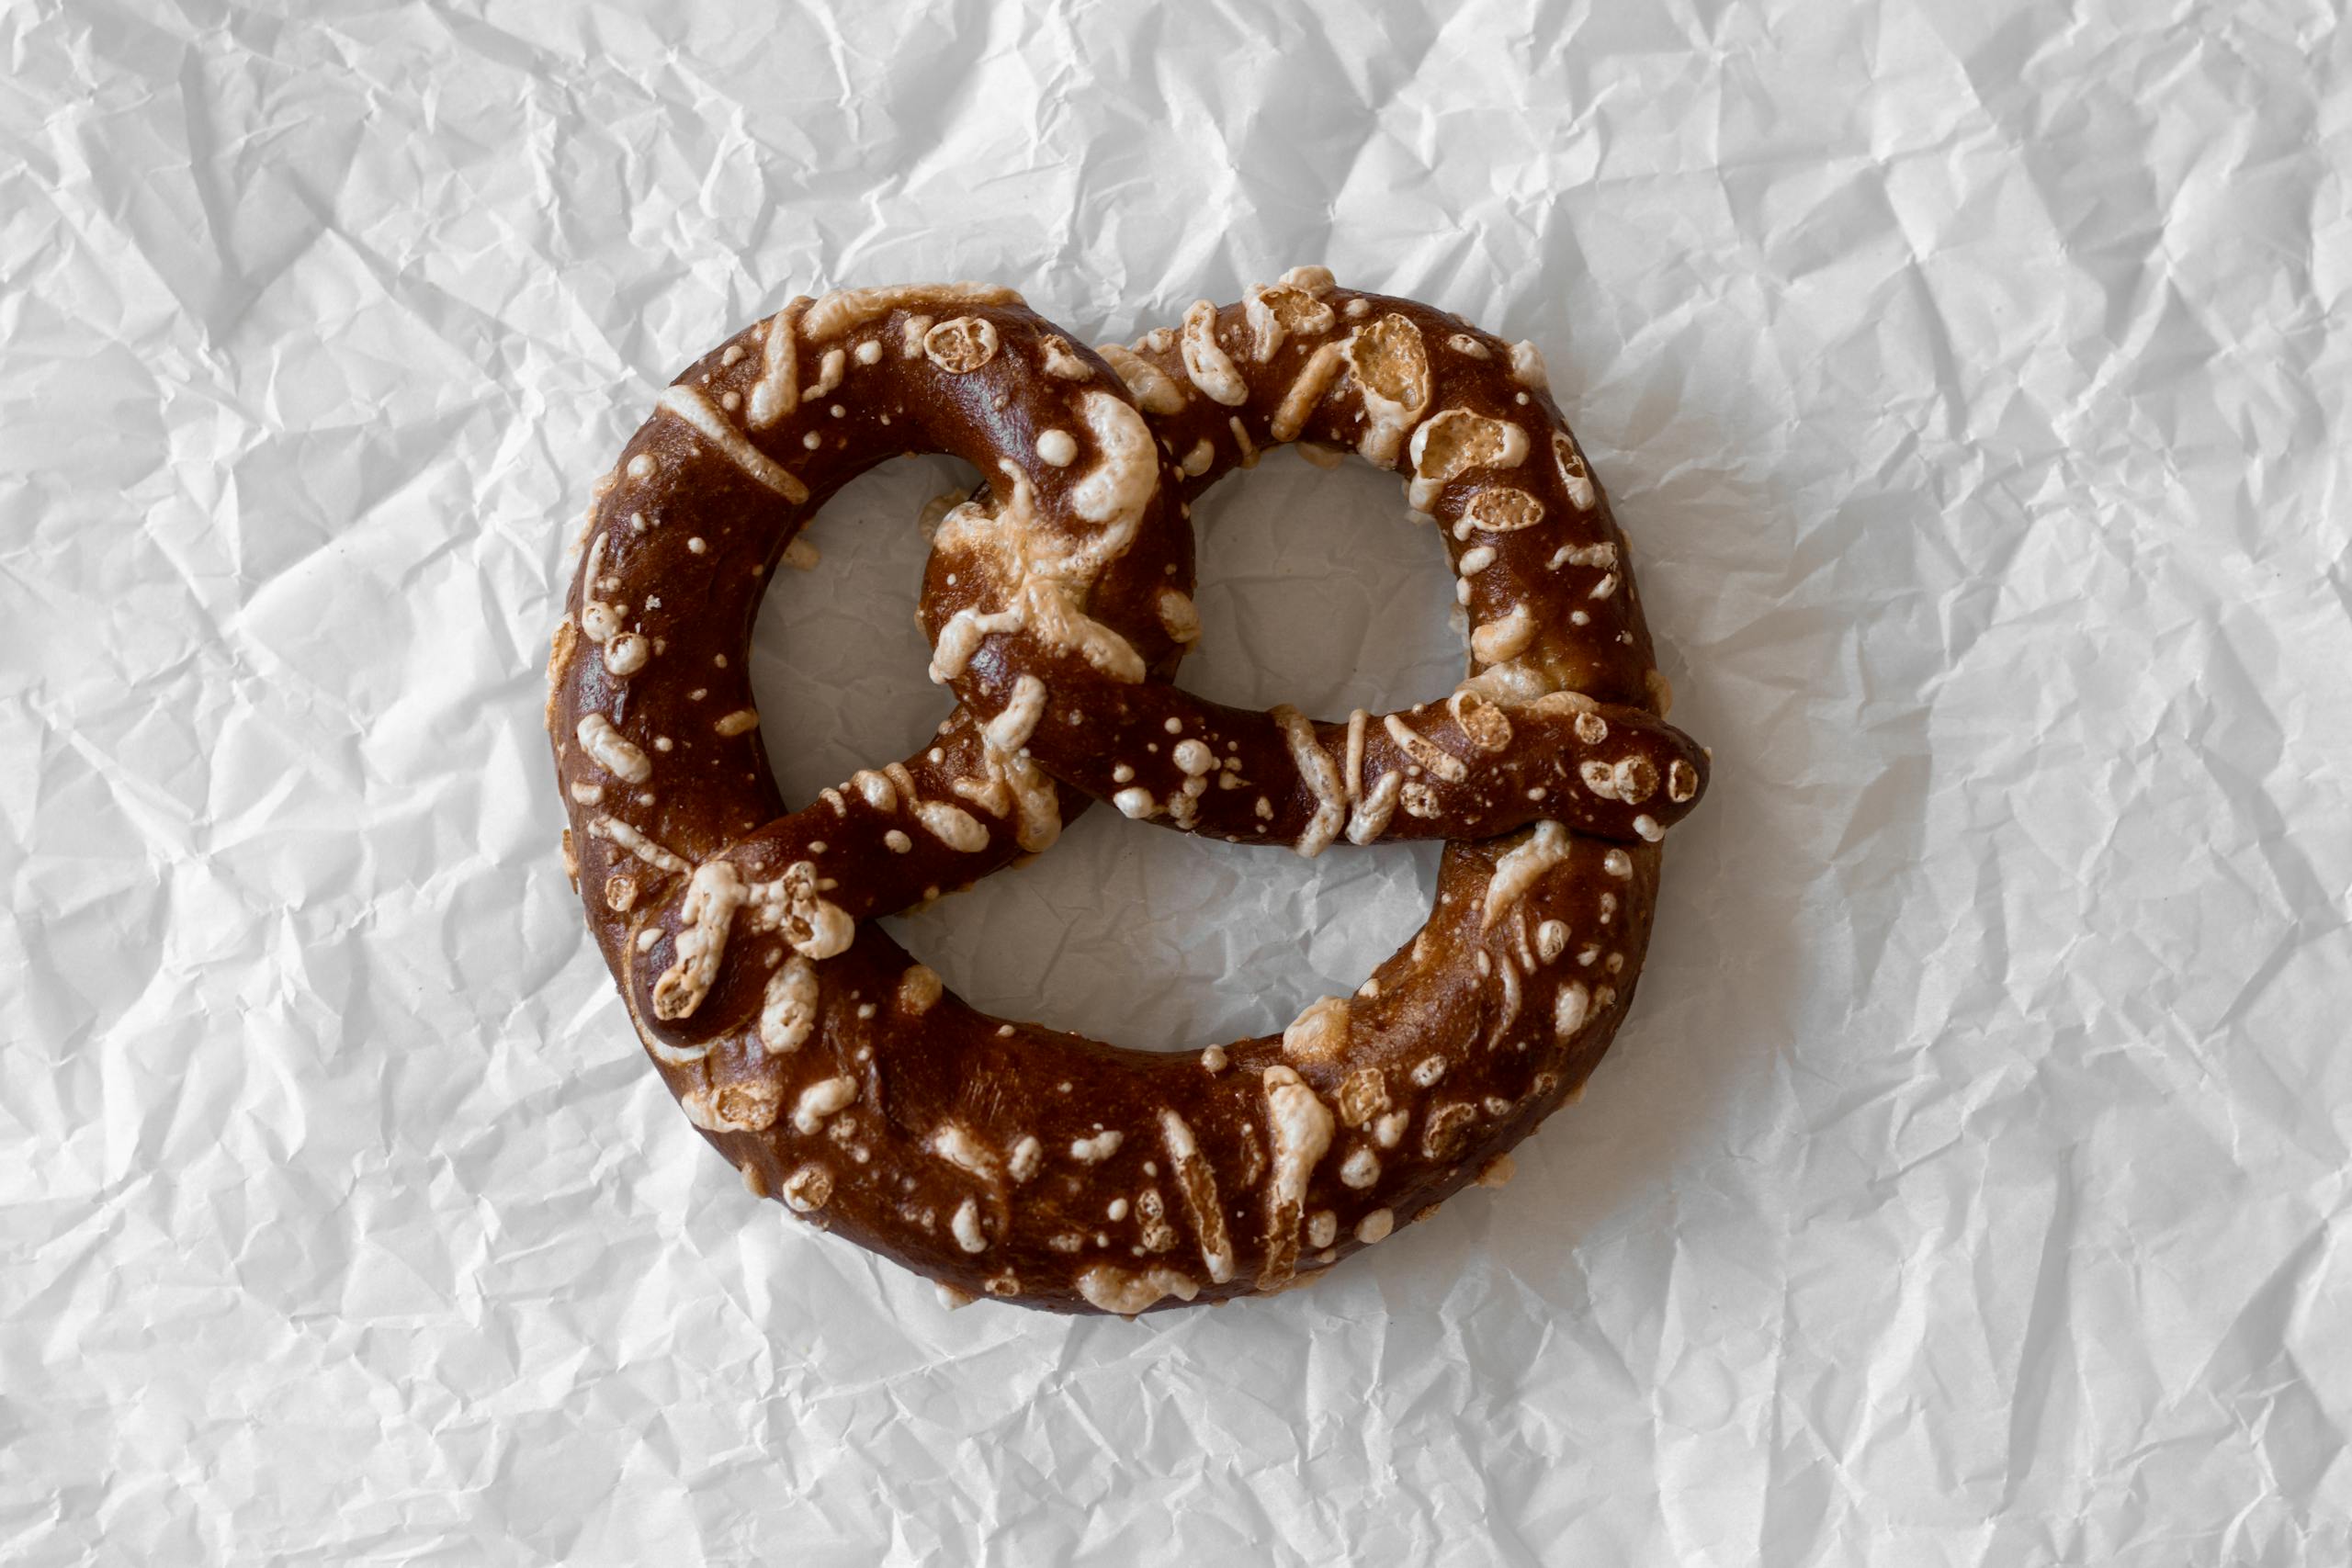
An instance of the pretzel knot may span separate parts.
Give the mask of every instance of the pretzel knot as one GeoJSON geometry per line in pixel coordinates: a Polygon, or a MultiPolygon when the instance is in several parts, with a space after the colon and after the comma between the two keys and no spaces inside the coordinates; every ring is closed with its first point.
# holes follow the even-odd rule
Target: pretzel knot
{"type": "Polygon", "coordinates": [[[1506,1180],[1511,1146],[1580,1088],[1626,1013],[1647,941],[1664,833],[1704,792],[1707,754],[1670,725],[1622,535],[1544,382],[1541,357],[1420,304],[1347,290],[1311,266],[1127,344],[1086,348],[1001,288],[969,284],[851,290],[793,301],[687,369],[596,490],[573,593],[550,650],[548,724],[571,817],[564,853],[639,1033],[690,1118],[763,1195],[932,1278],[958,1301],[984,1293],[1054,1310],[1123,1313],[1286,1288],[1429,1212],[1465,1183],[1506,1180]],[[1448,840],[1428,924],[1348,998],[1320,998],[1278,1035],[1174,1055],[1135,1051],[975,1012],[871,921],[1044,848],[1093,798],[1153,825],[1300,852],[1427,837],[1448,840]],[[1411,511],[1437,525],[1471,621],[1472,672],[1442,702],[1330,722],[1204,703],[1172,680],[1196,637],[1190,504],[1209,484],[1292,441],[1317,456],[1351,450],[1405,477],[1411,511]],[[786,810],[770,773],[748,679],[748,641],[766,578],[827,495],[887,457],[933,450],[966,457],[987,484],[938,525],[918,611],[957,707],[926,748],[786,810]]]}

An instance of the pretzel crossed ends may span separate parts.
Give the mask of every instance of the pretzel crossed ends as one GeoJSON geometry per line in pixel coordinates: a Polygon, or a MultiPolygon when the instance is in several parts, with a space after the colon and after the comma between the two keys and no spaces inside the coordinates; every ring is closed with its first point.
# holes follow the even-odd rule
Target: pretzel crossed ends
{"type": "Polygon", "coordinates": [[[989,1295],[1053,1311],[1125,1314],[1288,1288],[1427,1213],[1466,1183],[1507,1180],[1512,1146],[1581,1088],[1629,1008],[1650,929],[1663,836],[1705,790],[1708,754],[1671,725],[1622,534],[1546,385],[1541,356],[1419,303],[1340,288],[1322,267],[1302,267],[1125,345],[1085,346],[1001,288],[962,284],[854,289],[793,301],[689,367],[595,489],[578,572],[550,652],[548,721],[568,814],[564,857],[639,1034],[680,1105],[758,1194],[933,1280],[954,1302],[989,1295]],[[1051,846],[1063,823],[1095,799],[1151,825],[1301,852],[1419,838],[1447,840],[1429,922],[1351,995],[1319,998],[1279,1034],[1171,1055],[1123,1048],[970,1009],[874,921],[1051,846]],[[1442,701],[1328,721],[1204,702],[1172,679],[1198,634],[1190,506],[1209,485],[1289,442],[1319,457],[1351,451],[1405,478],[1411,513],[1437,526],[1470,625],[1470,674],[1442,701]],[[835,489],[889,457],[926,451],[965,457],[987,483],[938,522],[919,606],[937,680],[960,704],[923,749],[786,808],[769,769],[747,651],[768,574],[809,551],[797,534],[835,489]]]}

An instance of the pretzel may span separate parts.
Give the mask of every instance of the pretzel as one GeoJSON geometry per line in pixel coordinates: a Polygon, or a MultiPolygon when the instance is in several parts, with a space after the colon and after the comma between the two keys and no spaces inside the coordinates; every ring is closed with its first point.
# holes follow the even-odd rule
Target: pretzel
{"type": "MultiPolygon", "coordinates": [[[[1169,682],[1195,636],[1188,497],[1285,428],[1329,440],[1355,416],[1396,434],[1360,433],[1375,460],[1445,466],[1445,429],[1410,440],[1491,390],[1449,376],[1432,378],[1446,408],[1384,409],[1378,364],[1347,362],[1292,421],[1282,397],[1261,404],[1289,362],[1270,349],[1234,357],[1261,318],[1276,321],[1308,361],[1405,319],[1426,337],[1428,310],[1339,293],[1308,270],[1203,326],[1094,353],[1036,317],[1009,292],[971,285],[846,291],[789,305],[687,370],[662,398],[590,508],[581,567],[550,655],[549,725],[571,822],[566,862],[639,1035],[689,1117],[755,1193],[937,1280],[949,1298],[1125,1314],[1282,1289],[1384,1237],[1471,1180],[1498,1185],[1510,1172],[1509,1147],[1579,1088],[1627,1009],[1647,936],[1659,859],[1652,829],[1679,817],[1704,786],[1704,754],[1659,721],[1643,626],[1598,487],[1563,468],[1560,490],[1581,479],[1589,501],[1499,533],[1555,534],[1555,549],[1614,547],[1621,592],[1587,596],[1610,637],[1564,636],[1554,581],[1528,575],[1515,541],[1466,543],[1456,558],[1510,542],[1531,632],[1391,751],[1284,712],[1227,717],[1169,682]],[[1056,784],[1050,768],[1134,814],[1231,838],[1332,842],[1332,801],[1430,784],[1434,808],[1359,840],[1407,836],[1421,825],[1492,832],[1531,815],[1498,792],[1543,789],[1555,812],[1508,836],[1450,845],[1430,924],[1350,997],[1313,1003],[1280,1035],[1173,1055],[1128,1050],[976,1012],[867,919],[972,879],[1052,837],[1086,795],[1056,784]],[[758,743],[745,657],[764,574],[803,553],[797,532],[831,489],[902,450],[948,450],[974,460],[989,496],[944,521],[927,570],[922,617],[936,638],[934,668],[968,698],[922,752],[785,810],[758,743]],[[1092,735],[1135,738],[1151,716],[1163,728],[1142,744],[1158,810],[1132,810],[1092,735]],[[1207,418],[1204,398],[1238,419],[1226,462],[1176,441],[1207,418]],[[1211,728],[1239,768],[1199,765],[1211,728]],[[1433,753],[1483,761],[1456,779],[1433,753]]],[[[1467,465],[1413,499],[1457,527],[1488,488],[1456,486],[1467,465]]],[[[1521,422],[1566,434],[1536,386],[1521,422]]]]}

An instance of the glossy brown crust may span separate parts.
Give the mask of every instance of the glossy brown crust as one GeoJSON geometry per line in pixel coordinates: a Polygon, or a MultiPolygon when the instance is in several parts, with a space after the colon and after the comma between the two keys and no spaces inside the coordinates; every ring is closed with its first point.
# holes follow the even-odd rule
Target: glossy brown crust
{"type": "MultiPolygon", "coordinates": [[[[1348,999],[1325,998],[1278,1036],[1176,1055],[1135,1052],[973,1012],[863,918],[994,869],[1077,801],[1033,771],[1046,752],[1102,794],[1130,786],[1080,739],[1161,719],[1159,785],[1238,773],[1270,782],[1193,793],[1251,802],[1246,821],[1200,808],[1194,829],[1293,840],[1329,804],[1294,745],[1301,732],[1344,762],[1349,729],[1257,715],[1277,738],[1219,732],[1211,769],[1164,723],[1206,711],[1156,705],[1189,632],[1190,542],[1177,484],[1193,399],[1170,396],[1168,364],[1192,371],[1175,335],[1099,359],[1001,293],[969,288],[862,291],[794,305],[692,367],[628,448],[592,513],[581,575],[551,659],[549,723],[572,825],[566,840],[595,935],[664,1080],[753,1190],[957,1291],[1058,1310],[1125,1312],[1286,1287],[1427,1211],[1470,1179],[1507,1174],[1506,1151],[1583,1082],[1629,1005],[1648,931],[1659,853],[1633,816],[1663,829],[1703,784],[1704,755],[1657,719],[1647,637],[1623,564],[1603,643],[1552,626],[1561,596],[1512,550],[1532,629],[1477,697],[1401,715],[1419,740],[1361,743],[1365,767],[1468,786],[1435,798],[1459,828],[1503,822],[1497,784],[1592,795],[1511,836],[1449,846],[1430,925],[1348,999]],[[935,668],[974,698],[924,752],[786,813],[766,771],[743,676],[760,586],[810,510],[854,472],[899,450],[960,453],[996,480],[991,502],[942,525],[923,613],[944,648],[935,668]],[[1463,781],[1435,777],[1420,741],[1481,759],[1463,781]],[[1138,458],[1124,409],[1160,406],[1138,458]],[[785,374],[824,393],[779,408],[785,374]],[[1583,762],[1606,762],[1611,792],[1586,788],[1583,762]],[[1682,798],[1667,798],[1676,763],[1690,769],[1682,798]],[[1294,787],[1270,799],[1283,761],[1294,787]]],[[[1344,339],[1369,313],[1311,270],[1284,280],[1336,322],[1299,359],[1344,339]]],[[[1555,519],[1551,553],[1622,543],[1589,478],[1589,517],[1555,519]]],[[[1351,371],[1334,376],[1301,434],[1346,434],[1351,371]]],[[[1257,379],[1202,367],[1253,446],[1257,379]]],[[[1391,459],[1439,412],[1442,380],[1408,426],[1370,442],[1391,459]]],[[[1421,491],[1442,522],[1476,494],[1421,491]]],[[[1436,312],[1378,300],[1426,336],[1436,312]]],[[[1182,479],[1193,493],[1223,471],[1215,454],[1182,479]]],[[[1194,332],[1223,342],[1247,305],[1194,332]]]]}
{"type": "MultiPolygon", "coordinates": [[[[1145,820],[1233,840],[1288,844],[1315,854],[1330,837],[1329,781],[1339,780],[1351,841],[1489,837],[1547,818],[1604,838],[1656,840],[1697,803],[1710,765],[1702,748],[1652,711],[1653,655],[1631,581],[1625,544],[1531,354],[1418,302],[1343,289],[1315,279],[1313,288],[1277,283],[1224,308],[1195,305],[1183,330],[1163,329],[1113,355],[1140,373],[1152,433],[1182,466],[1184,511],[1207,487],[1293,440],[1358,453],[1403,476],[1453,563],[1474,633],[1474,677],[1445,702],[1312,724],[1314,766],[1279,715],[1211,704],[1170,683],[1122,681],[1072,655],[995,637],[946,673],[958,696],[983,713],[1002,707],[1021,675],[1038,676],[1086,722],[1041,728],[1029,749],[1046,771],[1145,820]],[[1410,400],[1383,400],[1355,370],[1359,333],[1376,333],[1386,360],[1364,368],[1390,375],[1410,400]],[[1216,765],[1205,782],[1179,766],[1176,741],[1197,739],[1216,765]],[[1197,385],[1191,370],[1213,346],[1218,368],[1197,385]],[[1486,460],[1464,449],[1464,435],[1485,438],[1486,460]]],[[[928,567],[922,616],[933,640],[1003,595],[989,559],[994,534],[981,526],[970,549],[944,532],[928,567]]]]}

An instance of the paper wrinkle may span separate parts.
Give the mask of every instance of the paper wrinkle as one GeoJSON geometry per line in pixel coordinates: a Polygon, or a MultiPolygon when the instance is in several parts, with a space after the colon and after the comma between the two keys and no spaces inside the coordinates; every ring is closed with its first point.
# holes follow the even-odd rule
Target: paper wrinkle
{"type": "MultiPolygon", "coordinates": [[[[0,859],[7,1081],[0,1112],[0,1557],[18,1561],[1055,1562],[2311,1564],[2352,1562],[2352,1061],[2340,1016],[2352,961],[2352,619],[2346,186],[2352,36],[2324,6],[1771,6],[1084,7],[962,1],[906,19],[860,7],[395,6],[342,17],[97,0],[0,16],[0,859]],[[1516,1175],[1278,1300],[1123,1323],[938,1306],[928,1285],[752,1199],[685,1122],[645,1062],[560,871],[541,675],[588,490],[681,365],[797,292],[928,277],[1001,279],[1086,343],[1119,341],[1310,262],[1534,344],[1623,527],[1679,723],[1715,750],[1710,799],[1676,832],[1638,1005],[1587,1097],[1519,1149],[1516,1175]]],[[[1044,857],[888,928],[980,1006],[1158,1049],[1276,1030],[1315,996],[1346,993],[1426,912],[1434,849],[1248,853],[1095,811],[1044,857]]],[[[1388,479],[1275,456],[1204,502],[1197,692],[1333,717],[1443,694],[1462,669],[1442,551],[1388,479]]],[[[928,457],[854,484],[814,525],[820,568],[779,576],[752,656],[765,736],[793,798],[912,749],[947,710],[912,624],[921,502],[971,473],[928,457]]]]}

